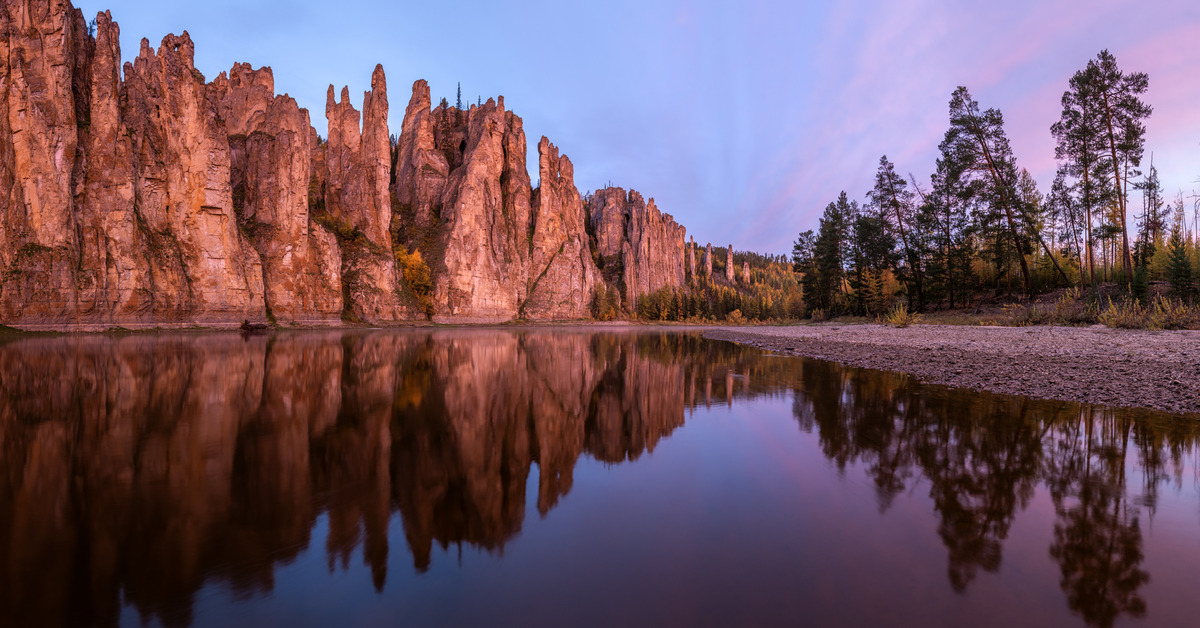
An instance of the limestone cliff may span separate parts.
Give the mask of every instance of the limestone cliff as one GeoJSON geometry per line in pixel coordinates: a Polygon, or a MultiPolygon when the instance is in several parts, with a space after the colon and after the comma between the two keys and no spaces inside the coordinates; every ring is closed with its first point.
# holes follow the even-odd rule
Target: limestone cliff
{"type": "Polygon", "coordinates": [[[262,259],[267,312],[280,322],[303,323],[337,321],[342,314],[341,257],[334,234],[309,216],[309,184],[311,177],[311,157],[316,141],[307,114],[288,95],[276,96],[271,68],[252,69],[249,64],[235,64],[228,74],[220,74],[210,87],[221,117],[225,120],[231,152],[231,180],[234,208],[240,223],[262,259]]]}
{"type": "MultiPolygon", "coordinates": [[[[423,246],[434,275],[433,298],[436,322],[496,322],[516,319],[527,294],[530,188],[525,162],[526,143],[521,119],[505,109],[502,97],[466,111],[443,107],[432,112],[433,124],[423,125],[420,116],[412,116],[416,128],[405,127],[399,147],[402,155],[413,154],[397,181],[397,190],[412,189],[412,195],[399,197],[415,204],[415,226],[410,236],[410,246],[423,246]],[[440,184],[442,166],[453,169],[440,184]],[[442,192],[435,204],[433,193],[440,185],[442,192]],[[423,163],[420,169],[406,166],[410,163],[423,163]],[[435,225],[432,236],[427,225],[435,225]]],[[[414,88],[412,109],[428,104],[427,88],[420,81],[414,88]]]]}
{"type": "Polygon", "coordinates": [[[602,189],[586,204],[575,185],[573,163],[544,137],[538,144],[538,188],[532,186],[526,162],[527,143],[521,118],[506,109],[502,97],[465,110],[443,104],[433,109],[426,81],[416,81],[395,145],[389,140],[387,87],[383,67],[376,66],[359,114],[345,88],[338,99],[331,84],[326,100],[327,140],[322,141],[295,99],[276,94],[272,70],[239,63],[210,82],[195,68],[189,33],[165,36],[156,50],[143,38],[137,58],[122,67],[118,25],[106,11],[90,24],[67,0],[0,0],[0,320],[0,324],[31,328],[82,328],[225,325],[271,320],[284,324],[331,324],[342,320],[387,323],[430,317],[445,322],[575,319],[589,317],[596,286],[606,281],[625,295],[628,308],[639,295],[685,282],[683,229],[635,192],[602,189]]]}
{"type": "Polygon", "coordinates": [[[150,291],[156,318],[196,323],[240,322],[244,319],[262,319],[265,313],[262,270],[259,255],[239,230],[233,206],[228,136],[209,97],[203,76],[193,67],[193,43],[186,31],[180,36],[167,35],[156,53],[143,38],[139,56],[124,68],[125,105],[122,110],[131,139],[134,163],[134,209],[145,238],[150,272],[150,291]]]}
{"type": "Polygon", "coordinates": [[[574,184],[572,162],[565,156],[560,156],[557,148],[543,136],[538,146],[540,185],[533,193],[533,216],[530,265],[530,292],[523,309],[529,319],[585,318],[589,316],[594,287],[599,279],[599,272],[592,257],[585,226],[587,220],[582,199],[574,184]]]}
{"type": "Polygon", "coordinates": [[[364,94],[361,130],[359,124],[359,113],[350,102],[348,88],[342,88],[340,101],[334,99],[334,87],[330,85],[327,93],[326,114],[328,122],[328,139],[323,147],[324,175],[324,213],[339,233],[342,259],[342,279],[348,317],[373,323],[402,320],[410,316],[400,301],[398,279],[389,227],[391,222],[390,180],[391,154],[387,124],[388,106],[385,75],[382,66],[377,65],[372,75],[372,89],[364,94]]]}
{"type": "MultiPolygon", "coordinates": [[[[671,215],[660,212],[651,198],[647,203],[636,189],[627,192],[617,186],[596,191],[591,197],[588,208],[591,229],[595,234],[598,252],[604,268],[605,279],[619,286],[629,307],[635,306],[638,297],[669,286],[682,286],[685,281],[684,253],[685,249],[685,229],[675,222],[671,215]]],[[[692,260],[694,273],[694,254],[692,260]]]]}

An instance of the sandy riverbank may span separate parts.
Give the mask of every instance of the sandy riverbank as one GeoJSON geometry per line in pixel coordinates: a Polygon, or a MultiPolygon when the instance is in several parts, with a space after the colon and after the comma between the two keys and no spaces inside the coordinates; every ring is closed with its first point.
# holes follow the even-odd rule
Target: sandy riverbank
{"type": "Polygon", "coordinates": [[[785,353],[839,362],[847,365],[907,373],[925,382],[1003,393],[1125,407],[1142,407],[1177,413],[1200,415],[1200,331],[1141,331],[1064,327],[1001,327],[918,325],[902,329],[873,324],[861,325],[821,324],[790,327],[724,327],[705,332],[706,337],[732,341],[785,353]]]}

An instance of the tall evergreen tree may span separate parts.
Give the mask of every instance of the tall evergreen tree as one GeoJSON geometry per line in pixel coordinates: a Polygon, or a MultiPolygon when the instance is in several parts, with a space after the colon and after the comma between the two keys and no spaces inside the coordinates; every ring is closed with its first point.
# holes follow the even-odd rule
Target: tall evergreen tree
{"type": "Polygon", "coordinates": [[[857,209],[856,204],[851,203],[843,190],[836,202],[832,202],[827,206],[821,219],[818,234],[813,244],[813,256],[815,271],[812,281],[806,280],[805,284],[806,294],[811,294],[812,307],[833,311],[841,305],[839,297],[845,277],[845,264],[849,246],[850,224],[851,218],[857,209]]]}
{"type": "Polygon", "coordinates": [[[1152,114],[1152,107],[1140,98],[1148,89],[1148,74],[1140,72],[1125,73],[1120,70],[1114,56],[1107,50],[1103,50],[1072,78],[1072,86],[1078,83],[1087,87],[1080,92],[1085,101],[1082,110],[1090,119],[1087,124],[1099,130],[1099,142],[1101,150],[1105,151],[1112,178],[1112,187],[1122,239],[1122,260],[1127,282],[1131,277],[1133,264],[1127,227],[1129,179],[1138,175],[1137,168],[1144,152],[1145,120],[1152,114]]]}
{"type": "Polygon", "coordinates": [[[1055,158],[1063,162],[1062,172],[1078,182],[1071,187],[1076,197],[1075,203],[1082,215],[1083,251],[1087,266],[1087,275],[1091,283],[1096,282],[1093,227],[1096,218],[1102,214],[1102,210],[1115,201],[1116,189],[1108,175],[1112,170],[1111,159],[1106,155],[1096,85],[1090,72],[1086,70],[1075,73],[1069,81],[1069,87],[1061,99],[1062,109],[1060,120],[1051,126],[1051,131],[1056,140],[1055,158]]]}
{"type": "Polygon", "coordinates": [[[932,190],[923,207],[922,222],[928,225],[931,246],[930,265],[933,270],[932,274],[941,278],[942,287],[949,299],[949,308],[955,308],[957,295],[962,295],[964,300],[970,274],[971,236],[974,230],[969,209],[973,188],[966,179],[962,165],[953,154],[954,148],[948,131],[947,137],[939,147],[941,154],[936,163],[936,170],[932,177],[932,190]]]}
{"type": "Polygon", "coordinates": [[[1030,222],[1022,215],[1025,210],[1016,195],[1017,170],[1014,156],[1003,127],[1003,117],[1000,111],[993,108],[982,112],[966,88],[960,86],[952,95],[950,103],[950,127],[946,139],[954,160],[960,164],[963,172],[970,173],[985,202],[987,213],[981,216],[982,227],[992,232],[989,241],[994,243],[994,253],[998,266],[1009,257],[1015,258],[1019,264],[1026,293],[1032,294],[1033,288],[1025,256],[1030,248],[1023,226],[1030,222]]]}
{"type": "Polygon", "coordinates": [[[885,229],[881,235],[886,235],[893,231],[899,235],[905,266],[894,265],[902,280],[909,284],[916,296],[916,309],[921,310],[924,306],[924,280],[919,248],[914,238],[910,238],[913,224],[910,215],[913,211],[914,193],[907,189],[907,182],[897,174],[892,164],[885,155],[881,157],[875,179],[875,186],[867,195],[885,229]]]}

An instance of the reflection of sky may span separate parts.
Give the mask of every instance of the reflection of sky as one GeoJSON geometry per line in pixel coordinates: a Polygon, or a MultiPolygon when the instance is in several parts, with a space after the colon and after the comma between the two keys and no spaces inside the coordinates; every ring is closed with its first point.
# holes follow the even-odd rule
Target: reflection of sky
{"type": "MultiPolygon", "coordinates": [[[[1003,558],[997,573],[980,570],[963,593],[954,592],[947,579],[947,550],[938,534],[940,521],[926,477],[914,478],[882,513],[870,472],[872,453],[867,451],[841,471],[822,454],[819,431],[800,430],[790,396],[737,398],[732,406],[698,407],[688,421],[635,461],[608,466],[585,455],[575,464],[573,489],[543,518],[537,514],[538,467],[531,468],[525,487],[525,518],[520,532],[492,554],[469,544],[435,547],[428,572],[415,572],[399,512],[390,520],[387,582],[377,594],[359,545],[344,568],[339,559],[331,571],[325,550],[329,515],[319,515],[308,548],[289,563],[275,566],[273,591],[249,596],[234,603],[222,584],[211,584],[197,595],[195,625],[491,625],[495,626],[732,625],[782,625],[797,617],[812,625],[902,625],[1083,625],[1070,611],[1059,584],[1060,568],[1048,553],[1057,520],[1051,497],[1041,483],[1025,508],[1018,509],[1002,545],[1003,558]]],[[[1191,469],[1183,468],[1185,486],[1165,486],[1153,522],[1141,515],[1146,569],[1153,577],[1143,589],[1151,621],[1165,626],[1188,616],[1198,564],[1184,557],[1197,551],[1195,493],[1187,484],[1191,469]]],[[[1141,484],[1140,467],[1131,465],[1128,478],[1131,493],[1141,484]]]]}
{"type": "Polygon", "coordinates": [[[1069,76],[1104,47],[1113,51],[1123,68],[1149,72],[1154,113],[1147,141],[1169,192],[1191,192],[1200,173],[1200,121],[1195,73],[1200,64],[1200,3],[1176,0],[1147,4],[1128,1],[963,3],[931,0],[904,2],[747,2],[741,3],[612,1],[599,3],[525,2],[520,7],[494,2],[415,3],[218,0],[202,3],[150,3],[127,0],[76,0],[87,16],[109,7],[121,27],[124,58],[136,56],[139,40],[187,29],[196,41],[197,66],[209,79],[239,60],[274,67],[277,90],[293,94],[323,131],[326,86],[348,83],[354,95],[367,88],[374,64],[382,62],[390,78],[391,128],[398,131],[413,79],[428,78],[435,98],[455,99],[455,84],[462,82],[464,102],[499,94],[524,119],[535,170],[537,138],[545,134],[573,159],[581,192],[612,184],[638,188],[679,219],[699,241],[772,252],[786,252],[798,231],[814,227],[822,208],[844,188],[856,199],[869,188],[880,154],[887,154],[899,168],[926,183],[946,124],[946,103],[956,85],[966,84],[982,106],[1002,109],[1019,163],[1031,171],[1045,190],[1053,177],[1053,141],[1049,133],[1069,76]]]}

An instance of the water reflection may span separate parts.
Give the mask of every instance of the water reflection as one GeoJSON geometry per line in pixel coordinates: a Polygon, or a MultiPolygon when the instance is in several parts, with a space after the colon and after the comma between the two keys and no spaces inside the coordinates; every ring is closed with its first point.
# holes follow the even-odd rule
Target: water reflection
{"type": "Polygon", "coordinates": [[[926,389],[903,377],[765,355],[755,350],[678,333],[601,334],[554,331],[413,331],[395,332],[314,332],[268,336],[184,335],[19,339],[0,346],[0,615],[18,625],[116,624],[124,603],[170,626],[189,625],[196,591],[220,581],[244,599],[273,591],[275,570],[308,548],[319,515],[329,522],[324,551],[331,571],[364,561],[379,592],[388,586],[389,524],[398,511],[415,571],[428,570],[438,548],[463,544],[499,552],[523,529],[530,474],[536,472],[536,508],[545,517],[572,489],[577,461],[585,455],[612,465],[636,460],[685,423],[689,410],[760,397],[792,397],[799,427],[817,437],[824,455],[839,468],[864,467],[875,487],[879,512],[886,513],[898,497],[919,487],[929,493],[947,555],[949,586],[965,593],[981,572],[998,571],[1013,522],[1041,485],[1051,492],[1056,519],[1049,555],[1061,566],[1061,588],[1070,608],[1094,626],[1147,614],[1142,520],[1153,515],[1160,486],[1181,482],[1196,453],[1196,423],[1066,404],[926,389]],[[1142,479],[1139,487],[1125,486],[1130,464],[1142,479]]]}

